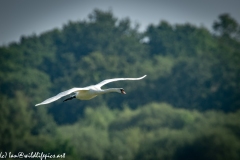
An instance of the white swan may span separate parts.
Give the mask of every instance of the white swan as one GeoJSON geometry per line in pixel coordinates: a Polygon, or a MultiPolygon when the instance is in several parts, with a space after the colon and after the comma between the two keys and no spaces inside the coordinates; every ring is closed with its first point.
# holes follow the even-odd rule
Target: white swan
{"type": "Polygon", "coordinates": [[[123,80],[140,80],[147,76],[145,74],[143,77],[137,78],[120,78],[108,79],[101,82],[97,84],[82,88],[73,88],[66,91],[60,93],[55,96],[48,99],[40,103],[35,105],[36,106],[50,103],[59,99],[64,96],[74,93],[74,95],[72,95],[68,98],[63,101],[66,101],[75,98],[82,100],[89,100],[99,95],[111,92],[115,92],[119,93],[126,94],[126,93],[123,88],[118,88],[102,89],[100,88],[104,85],[111,82],[123,80]]]}

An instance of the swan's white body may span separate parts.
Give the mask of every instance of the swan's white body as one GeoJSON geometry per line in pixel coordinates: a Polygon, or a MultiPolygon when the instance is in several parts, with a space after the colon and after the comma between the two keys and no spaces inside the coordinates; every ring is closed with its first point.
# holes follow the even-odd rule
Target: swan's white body
{"type": "Polygon", "coordinates": [[[75,93],[74,98],[76,98],[82,100],[89,100],[99,95],[111,92],[115,92],[119,93],[126,94],[124,90],[122,88],[118,88],[102,89],[100,88],[104,85],[111,82],[125,80],[138,80],[142,79],[147,76],[145,74],[143,77],[137,78],[120,78],[108,79],[101,82],[95,85],[87,86],[89,87],[79,88],[73,88],[66,91],[62,92],[57,95],[46,100],[40,103],[35,105],[36,106],[50,103],[59,99],[64,96],[66,96],[72,93],[75,93]]]}

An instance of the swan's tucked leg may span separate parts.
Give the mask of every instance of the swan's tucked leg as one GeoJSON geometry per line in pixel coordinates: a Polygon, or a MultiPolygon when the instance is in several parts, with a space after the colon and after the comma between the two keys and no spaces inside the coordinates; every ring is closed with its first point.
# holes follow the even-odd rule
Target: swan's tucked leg
{"type": "Polygon", "coordinates": [[[63,102],[66,101],[71,100],[77,97],[75,96],[77,95],[72,95],[72,96],[64,100],[63,102]]]}

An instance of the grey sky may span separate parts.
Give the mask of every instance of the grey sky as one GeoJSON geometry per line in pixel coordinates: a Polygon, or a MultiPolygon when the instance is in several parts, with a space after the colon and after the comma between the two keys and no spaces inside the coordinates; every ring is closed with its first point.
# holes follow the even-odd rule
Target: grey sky
{"type": "Polygon", "coordinates": [[[0,0],[0,45],[3,45],[13,41],[18,41],[22,35],[28,36],[34,33],[38,35],[43,32],[56,28],[60,28],[70,20],[75,21],[86,19],[89,14],[96,8],[101,9],[106,11],[111,9],[114,15],[119,18],[129,17],[134,22],[138,22],[141,26],[140,30],[144,30],[146,26],[152,23],[156,24],[161,20],[165,20],[173,24],[178,23],[184,23],[188,22],[200,26],[204,26],[210,29],[214,20],[216,20],[220,13],[228,13],[240,23],[240,1],[238,0],[183,0],[130,0],[126,1],[108,0],[39,0],[41,1],[33,0],[0,0]]]}

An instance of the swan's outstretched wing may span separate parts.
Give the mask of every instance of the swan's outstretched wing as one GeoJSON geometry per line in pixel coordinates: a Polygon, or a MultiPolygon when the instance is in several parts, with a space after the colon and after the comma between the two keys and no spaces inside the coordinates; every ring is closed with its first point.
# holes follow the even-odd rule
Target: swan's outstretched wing
{"type": "Polygon", "coordinates": [[[35,105],[36,106],[50,103],[59,99],[64,96],[68,95],[74,92],[81,90],[87,90],[89,89],[81,88],[74,88],[70,89],[66,91],[60,93],[55,96],[45,100],[46,101],[44,101],[40,103],[35,105]]]}
{"type": "Polygon", "coordinates": [[[111,82],[125,80],[140,80],[144,78],[145,77],[147,76],[145,74],[143,77],[137,78],[120,78],[108,79],[101,82],[95,85],[96,86],[101,87],[106,84],[111,82]]]}

